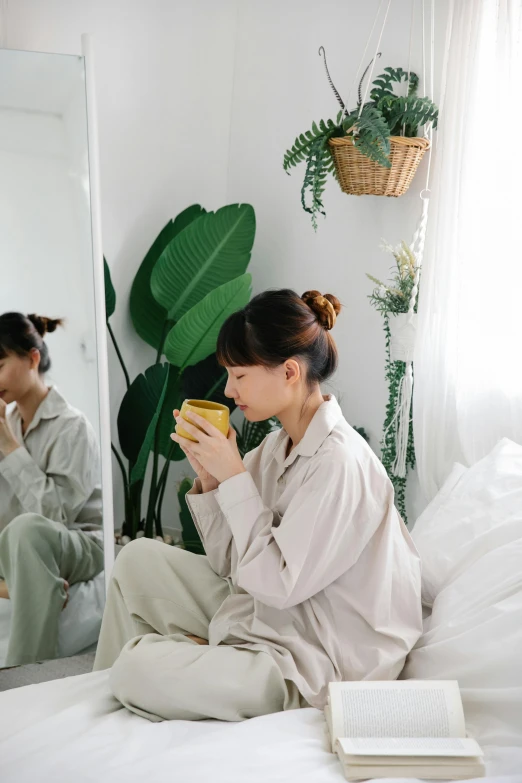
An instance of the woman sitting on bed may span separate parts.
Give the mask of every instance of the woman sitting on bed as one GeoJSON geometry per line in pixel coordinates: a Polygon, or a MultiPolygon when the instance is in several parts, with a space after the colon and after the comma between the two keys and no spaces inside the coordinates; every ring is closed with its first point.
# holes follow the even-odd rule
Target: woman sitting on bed
{"type": "Polygon", "coordinates": [[[394,492],[384,468],[362,437],[349,425],[333,395],[322,396],[320,386],[337,368],[337,351],[330,333],[341,307],[336,297],[309,290],[301,297],[289,289],[262,293],[224,323],[219,336],[216,355],[229,374],[225,393],[239,405],[248,421],[261,421],[277,415],[284,429],[269,434],[260,446],[241,460],[232,426],[227,437],[198,416],[191,418],[206,434],[183,422],[182,427],[199,439],[198,444],[173,433],[198,476],[186,498],[205,547],[206,558],[143,537],[126,546],[115,561],[94,669],[112,668],[109,679],[115,696],[130,710],[151,720],[212,718],[233,721],[309,705],[323,708],[330,681],[397,678],[407,654],[421,634],[420,560],[394,504],[394,492]]]}
{"type": "Polygon", "coordinates": [[[47,332],[53,332],[62,321],[14,312],[0,315],[0,598],[11,600],[12,609],[6,666],[35,662],[56,657],[60,613],[66,601],[69,584],[89,580],[103,570],[103,553],[99,449],[93,429],[83,413],[71,407],[55,388],[46,386],[44,376],[50,367],[48,348],[43,338],[47,332]],[[8,403],[16,403],[8,413],[8,403]]]}

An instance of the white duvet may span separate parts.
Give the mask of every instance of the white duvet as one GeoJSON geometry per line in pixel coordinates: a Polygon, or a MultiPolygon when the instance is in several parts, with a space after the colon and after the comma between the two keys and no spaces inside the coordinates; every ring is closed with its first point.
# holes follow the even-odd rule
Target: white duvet
{"type": "MultiPolygon", "coordinates": [[[[419,519],[412,534],[421,554],[425,574],[423,593],[433,609],[425,621],[425,631],[409,657],[403,676],[418,679],[457,679],[461,688],[467,729],[484,747],[489,783],[522,783],[522,447],[505,439],[487,457],[469,469],[457,466],[437,497],[419,519]]],[[[0,692],[0,783],[127,783],[131,781],[150,783],[340,783],[344,778],[337,757],[329,752],[323,713],[313,709],[297,710],[233,724],[210,721],[152,723],[125,710],[109,693],[106,671],[0,692]]]]}
{"type": "MultiPolygon", "coordinates": [[[[337,757],[329,752],[323,713],[311,708],[267,716],[239,723],[227,724],[213,721],[195,722],[180,721],[152,723],[125,710],[108,692],[106,671],[88,674],[12,690],[0,695],[0,780],[4,783],[126,783],[133,781],[162,783],[339,783],[344,780],[337,757]]],[[[489,783],[514,783],[522,780],[522,748],[486,748],[489,783]]]]}

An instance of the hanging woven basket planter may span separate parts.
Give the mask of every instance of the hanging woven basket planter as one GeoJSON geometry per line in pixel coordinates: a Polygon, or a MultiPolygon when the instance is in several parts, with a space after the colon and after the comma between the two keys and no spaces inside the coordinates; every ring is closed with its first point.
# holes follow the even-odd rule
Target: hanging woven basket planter
{"type": "Polygon", "coordinates": [[[390,137],[390,158],[391,166],[387,168],[364,155],[355,147],[352,136],[329,138],[328,143],[334,162],[338,181],[343,192],[352,195],[369,195],[399,197],[407,191],[413,179],[419,165],[430,143],[426,138],[395,136],[390,137]]]}
{"type": "Polygon", "coordinates": [[[303,161],[306,165],[301,192],[301,203],[304,211],[311,215],[312,226],[316,231],[318,215],[326,215],[323,196],[329,175],[335,176],[343,192],[354,195],[369,195],[399,197],[408,190],[424,154],[430,145],[431,131],[437,127],[438,108],[429,97],[419,95],[419,76],[410,69],[388,67],[372,81],[375,62],[381,54],[378,50],[363,73],[359,82],[356,105],[351,108],[348,101],[344,102],[330,77],[324,47],[320,46],[319,53],[323,58],[329,83],[341,108],[335,118],[313,122],[309,130],[298,135],[283,157],[283,168],[288,173],[303,161]],[[369,70],[365,90],[362,86],[369,70]]]}

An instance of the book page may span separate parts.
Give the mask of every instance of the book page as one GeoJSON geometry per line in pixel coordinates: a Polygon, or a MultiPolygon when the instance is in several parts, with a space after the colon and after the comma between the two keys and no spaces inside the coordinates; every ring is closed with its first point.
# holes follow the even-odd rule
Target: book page
{"type": "Polygon", "coordinates": [[[391,776],[403,778],[417,778],[435,780],[468,780],[472,778],[485,777],[485,769],[482,763],[459,764],[455,762],[442,765],[423,764],[419,762],[414,765],[394,765],[389,768],[382,765],[344,765],[345,778],[349,781],[358,781],[391,776]]]}
{"type": "Polygon", "coordinates": [[[464,713],[457,681],[406,681],[378,681],[331,683],[329,687],[329,698],[332,715],[333,740],[342,737],[356,738],[373,737],[465,737],[464,713]]]}
{"type": "Polygon", "coordinates": [[[436,760],[436,756],[455,759],[462,758],[477,758],[483,755],[483,751],[475,740],[466,738],[414,738],[404,737],[400,738],[339,738],[338,743],[345,756],[351,756],[374,757],[379,756],[388,757],[399,757],[406,756],[412,759],[422,757],[436,760]]]}

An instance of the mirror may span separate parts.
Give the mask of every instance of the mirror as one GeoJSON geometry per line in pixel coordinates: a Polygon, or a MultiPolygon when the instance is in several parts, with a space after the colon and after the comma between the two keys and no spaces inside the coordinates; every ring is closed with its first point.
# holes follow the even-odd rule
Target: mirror
{"type": "Polygon", "coordinates": [[[0,254],[2,274],[0,289],[0,578],[0,666],[14,666],[83,652],[95,647],[105,600],[101,453],[98,348],[95,314],[96,266],[93,259],[85,64],[84,57],[0,50],[0,254]]]}

